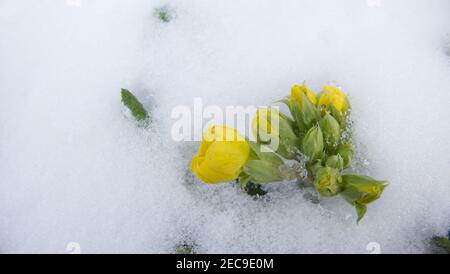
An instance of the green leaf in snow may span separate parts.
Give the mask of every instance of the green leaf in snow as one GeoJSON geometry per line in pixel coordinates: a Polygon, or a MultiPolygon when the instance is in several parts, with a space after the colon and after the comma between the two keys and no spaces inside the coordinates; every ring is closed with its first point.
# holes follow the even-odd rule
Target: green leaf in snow
{"type": "Polygon", "coordinates": [[[126,89],[122,89],[121,91],[122,103],[128,108],[135,119],[139,122],[143,122],[149,119],[150,118],[148,113],[141,103],[139,101],[130,91],[126,89]]]}

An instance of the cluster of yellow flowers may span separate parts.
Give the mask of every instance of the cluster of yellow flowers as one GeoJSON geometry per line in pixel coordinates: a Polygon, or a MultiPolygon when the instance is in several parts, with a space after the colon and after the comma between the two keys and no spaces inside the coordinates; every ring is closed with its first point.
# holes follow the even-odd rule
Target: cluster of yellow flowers
{"type": "Polygon", "coordinates": [[[192,170],[204,183],[215,184],[237,180],[244,189],[249,182],[259,184],[297,179],[314,187],[319,194],[324,197],[339,195],[356,208],[359,223],[367,211],[367,205],[379,198],[387,185],[386,181],[379,181],[367,176],[347,174],[343,171],[349,168],[353,159],[354,150],[348,128],[348,119],[351,107],[347,95],[334,85],[326,85],[318,95],[305,84],[294,86],[291,91],[291,95],[280,101],[289,107],[290,117],[273,108],[258,109],[252,123],[253,132],[256,137],[256,142],[250,141],[235,129],[219,125],[212,126],[204,133],[202,143],[198,153],[192,160],[192,170]],[[302,176],[292,171],[286,163],[288,159],[300,162],[306,157],[305,166],[308,175],[302,176]],[[268,144],[277,139],[277,147],[272,151],[263,151],[262,146],[268,144]],[[274,117],[278,123],[273,125],[274,117]]]}

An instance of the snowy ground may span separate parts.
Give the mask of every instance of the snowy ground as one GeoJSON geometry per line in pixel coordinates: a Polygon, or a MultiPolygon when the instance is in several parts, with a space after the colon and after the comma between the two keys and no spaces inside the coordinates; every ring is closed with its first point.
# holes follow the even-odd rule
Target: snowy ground
{"type": "Polygon", "coordinates": [[[69,242],[79,243],[82,252],[173,252],[180,242],[195,243],[197,252],[368,253],[367,244],[377,242],[384,253],[428,253],[429,236],[445,233],[450,224],[450,107],[450,0],[347,0],[343,1],[291,0],[190,1],[46,0],[0,0],[0,252],[48,252],[67,253],[66,247],[69,242]],[[354,209],[340,199],[325,200],[320,206],[308,202],[295,184],[276,185],[265,199],[255,201],[231,184],[212,186],[200,183],[189,173],[189,163],[199,144],[172,141],[170,111],[177,105],[192,105],[194,97],[201,97],[207,105],[262,105],[288,94],[291,86],[304,80],[317,90],[325,82],[336,81],[350,94],[356,126],[360,171],[392,182],[382,198],[371,206],[361,225],[355,225],[354,209]],[[120,97],[122,86],[134,91],[151,110],[154,121],[151,131],[141,130],[124,117],[120,97]],[[167,4],[176,16],[166,24],[154,17],[154,9],[167,4]]]}

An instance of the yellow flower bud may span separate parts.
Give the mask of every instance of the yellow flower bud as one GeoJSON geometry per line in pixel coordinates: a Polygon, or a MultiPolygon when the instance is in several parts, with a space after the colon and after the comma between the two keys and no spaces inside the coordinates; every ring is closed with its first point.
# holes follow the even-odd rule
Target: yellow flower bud
{"type": "Polygon", "coordinates": [[[330,85],[325,85],[327,86],[324,86],[322,91],[319,96],[319,106],[324,107],[322,108],[327,109],[332,105],[339,111],[343,113],[348,111],[347,110],[349,109],[349,105],[347,95],[344,93],[338,88],[334,86],[330,85]]]}
{"type": "Polygon", "coordinates": [[[340,127],[338,122],[334,117],[327,113],[320,121],[319,124],[322,130],[326,147],[330,150],[333,151],[338,145],[340,141],[341,137],[341,132],[340,127]]]}
{"type": "Polygon", "coordinates": [[[294,122],[276,109],[274,108],[259,108],[257,111],[253,119],[252,124],[253,133],[257,138],[258,142],[264,144],[270,144],[275,145],[272,149],[287,159],[293,159],[295,156],[295,149],[298,144],[299,146],[299,139],[296,135],[293,128],[294,122]]]}
{"type": "Polygon", "coordinates": [[[338,154],[339,155],[333,155],[328,157],[326,161],[326,166],[340,170],[340,171],[344,169],[344,161],[342,157],[338,154]]]}
{"type": "Polygon", "coordinates": [[[364,217],[367,210],[367,204],[371,203],[379,198],[388,184],[386,181],[378,181],[368,176],[362,176],[347,174],[342,176],[344,186],[344,190],[340,193],[350,204],[354,205],[358,215],[357,223],[364,217]]]}
{"type": "Polygon", "coordinates": [[[301,106],[302,104],[303,96],[301,95],[305,94],[306,96],[313,105],[316,105],[317,101],[317,99],[315,93],[305,84],[304,84],[300,86],[298,85],[294,85],[291,90],[291,95],[290,99],[291,101],[300,103],[301,106]]]}
{"type": "Polygon", "coordinates": [[[328,167],[323,167],[318,170],[315,181],[314,180],[314,185],[316,189],[322,196],[329,197],[333,196],[339,193],[341,189],[342,185],[342,178],[337,169],[328,167]]]}
{"type": "Polygon", "coordinates": [[[342,195],[351,203],[357,203],[366,205],[374,201],[380,197],[383,191],[388,184],[384,181],[378,181],[368,176],[361,176],[349,174],[343,176],[343,180],[345,185],[345,189],[342,195]]]}
{"type": "Polygon", "coordinates": [[[324,147],[323,135],[321,130],[319,126],[318,125],[313,127],[306,133],[306,134],[303,139],[302,144],[302,152],[312,161],[317,159],[321,157],[323,153],[324,147]]]}
{"type": "Polygon", "coordinates": [[[354,152],[353,149],[353,145],[350,143],[346,144],[342,144],[338,147],[337,152],[342,158],[344,162],[344,169],[350,167],[353,157],[354,152]]]}
{"type": "Polygon", "coordinates": [[[240,173],[250,154],[250,148],[245,138],[235,129],[224,126],[212,126],[203,134],[203,140],[198,153],[192,160],[191,166],[192,170],[203,182],[212,184],[228,182],[238,178],[240,173]]]}

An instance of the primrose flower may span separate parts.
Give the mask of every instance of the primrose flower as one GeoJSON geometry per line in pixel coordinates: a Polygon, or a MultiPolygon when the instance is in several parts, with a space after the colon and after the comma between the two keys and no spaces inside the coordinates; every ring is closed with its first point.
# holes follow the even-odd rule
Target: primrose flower
{"type": "Polygon", "coordinates": [[[319,95],[319,103],[318,101],[319,106],[325,108],[323,109],[328,109],[332,104],[339,112],[344,113],[349,109],[349,105],[347,95],[344,93],[338,88],[332,85],[328,85],[324,86],[322,91],[319,95]]]}
{"type": "Polygon", "coordinates": [[[344,186],[344,190],[340,193],[349,203],[355,206],[358,216],[358,222],[363,218],[367,210],[367,204],[371,203],[379,198],[388,184],[386,181],[378,181],[368,176],[362,176],[347,174],[342,176],[344,186]]]}
{"type": "Polygon", "coordinates": [[[304,84],[300,86],[298,85],[294,85],[291,90],[291,94],[290,101],[293,102],[297,102],[301,104],[299,105],[302,105],[303,95],[304,94],[314,106],[315,104],[316,106],[317,100],[315,93],[305,84],[304,84]]]}
{"type": "Polygon", "coordinates": [[[305,84],[301,85],[303,86],[295,85],[291,88],[291,96],[281,101],[288,106],[292,116],[293,117],[299,131],[303,134],[311,128],[315,123],[319,121],[320,117],[320,112],[316,106],[317,102],[317,98],[314,92],[305,84]]]}
{"type": "Polygon", "coordinates": [[[203,140],[197,155],[192,158],[191,168],[195,175],[201,179],[204,183],[214,184],[226,182],[229,182],[238,178],[244,165],[247,161],[250,154],[250,147],[245,138],[235,129],[229,127],[216,125],[209,128],[203,135],[203,140]]]}
{"type": "Polygon", "coordinates": [[[368,176],[361,176],[349,174],[343,176],[343,180],[345,185],[345,189],[342,195],[351,203],[356,203],[366,205],[374,201],[380,197],[383,191],[388,184],[384,181],[378,181],[368,176]]]}

